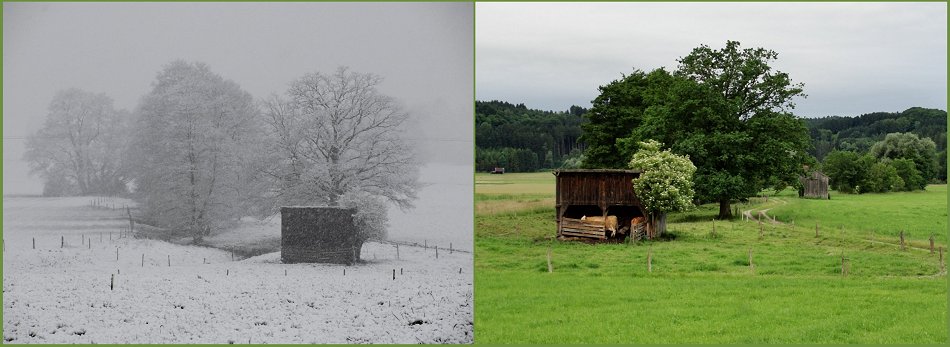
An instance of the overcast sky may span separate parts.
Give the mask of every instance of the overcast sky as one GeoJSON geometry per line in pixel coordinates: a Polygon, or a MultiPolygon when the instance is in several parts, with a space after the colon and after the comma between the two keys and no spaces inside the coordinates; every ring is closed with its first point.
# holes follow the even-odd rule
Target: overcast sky
{"type": "Polygon", "coordinates": [[[808,3],[476,3],[476,93],[479,100],[502,100],[544,110],[567,110],[572,104],[587,107],[598,94],[597,88],[637,69],[648,71],[660,67],[676,69],[676,60],[703,43],[719,50],[727,40],[740,41],[743,48],[762,47],[776,51],[780,55],[773,67],[788,73],[794,82],[804,82],[807,99],[797,101],[796,114],[806,117],[835,115],[852,116],[878,111],[901,111],[914,106],[947,109],[947,3],[808,3]]]}
{"type": "Polygon", "coordinates": [[[413,140],[420,144],[423,160],[472,165],[473,3],[3,3],[3,181],[5,194],[38,193],[41,189],[40,180],[28,178],[26,164],[22,159],[24,137],[42,127],[51,99],[57,90],[74,87],[111,96],[119,109],[134,110],[140,97],[147,93],[161,66],[177,59],[206,62],[215,73],[234,81],[258,99],[286,91],[288,83],[308,72],[330,73],[343,64],[358,72],[375,73],[385,78],[379,90],[399,100],[412,117],[413,140]]]}

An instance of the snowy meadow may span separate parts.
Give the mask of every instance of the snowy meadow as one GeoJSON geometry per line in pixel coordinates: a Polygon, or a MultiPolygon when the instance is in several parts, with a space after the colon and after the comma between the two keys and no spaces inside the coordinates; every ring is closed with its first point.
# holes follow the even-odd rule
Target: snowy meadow
{"type": "MultiPolygon", "coordinates": [[[[128,237],[119,232],[129,227],[123,206],[135,204],[125,199],[100,199],[100,207],[91,206],[92,197],[49,198],[4,197],[3,305],[4,341],[8,343],[470,343],[472,339],[472,253],[447,250],[448,245],[440,245],[438,256],[434,247],[439,241],[427,241],[429,248],[400,245],[398,252],[392,243],[367,242],[363,248],[363,262],[354,266],[318,264],[281,264],[279,251],[245,259],[232,259],[232,254],[225,250],[128,237]]],[[[412,232],[395,217],[390,228],[406,242],[414,241],[412,232]]],[[[423,192],[440,189],[438,184],[426,187],[423,192]]],[[[259,233],[275,233],[263,226],[259,233]]],[[[279,228],[279,222],[262,224],[279,228]]],[[[445,225],[435,219],[431,225],[445,225]]],[[[464,236],[456,244],[466,244],[464,236]]],[[[466,241],[471,245],[470,231],[466,241]]]]}

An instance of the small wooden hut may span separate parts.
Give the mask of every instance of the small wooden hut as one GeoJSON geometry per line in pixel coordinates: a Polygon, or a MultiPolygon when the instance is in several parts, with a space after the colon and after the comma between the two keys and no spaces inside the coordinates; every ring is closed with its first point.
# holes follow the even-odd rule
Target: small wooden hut
{"type": "Polygon", "coordinates": [[[281,259],[283,263],[321,263],[354,264],[358,259],[359,249],[362,245],[357,236],[357,231],[353,218],[357,211],[353,208],[333,207],[281,207],[281,259]]]}
{"type": "Polygon", "coordinates": [[[800,182],[802,187],[800,191],[800,197],[810,198],[829,199],[829,177],[826,175],[818,171],[814,171],[807,175],[800,177],[800,182]]]}
{"type": "Polygon", "coordinates": [[[608,240],[622,240],[628,236],[637,239],[655,237],[652,226],[648,222],[645,209],[634,191],[632,180],[640,176],[640,171],[632,170],[602,169],[582,170],[573,169],[569,170],[557,170],[552,173],[556,176],[556,209],[557,235],[559,239],[608,240]]]}

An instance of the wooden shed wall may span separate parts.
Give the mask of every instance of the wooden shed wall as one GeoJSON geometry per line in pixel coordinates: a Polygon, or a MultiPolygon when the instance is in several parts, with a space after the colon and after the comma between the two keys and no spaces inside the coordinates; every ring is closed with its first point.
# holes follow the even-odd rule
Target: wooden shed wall
{"type": "Polygon", "coordinates": [[[819,172],[814,172],[809,176],[800,178],[803,188],[803,197],[815,198],[828,199],[829,195],[829,177],[819,172]]]}
{"type": "MultiPolygon", "coordinates": [[[[644,208],[633,187],[632,180],[640,176],[638,172],[629,170],[570,170],[568,171],[556,171],[556,218],[558,226],[558,236],[582,236],[600,239],[606,239],[610,237],[603,222],[583,222],[579,220],[582,216],[568,213],[572,208],[588,206],[596,206],[603,218],[609,215],[616,215],[618,223],[617,228],[628,226],[633,218],[644,215],[644,208]],[[569,233],[565,228],[571,229],[569,233]]],[[[588,208],[583,210],[586,216],[590,217],[595,215],[588,208]]]]}
{"type": "Polygon", "coordinates": [[[611,205],[640,206],[640,201],[633,190],[632,179],[639,177],[638,173],[606,173],[596,172],[586,173],[572,172],[568,173],[562,172],[557,175],[557,194],[556,201],[558,205],[589,205],[605,207],[611,205]]]}
{"type": "Polygon", "coordinates": [[[281,212],[281,259],[283,263],[327,263],[350,264],[355,263],[358,251],[355,247],[362,247],[357,241],[357,231],[353,220],[356,210],[351,208],[319,207],[282,207],[281,212]]]}

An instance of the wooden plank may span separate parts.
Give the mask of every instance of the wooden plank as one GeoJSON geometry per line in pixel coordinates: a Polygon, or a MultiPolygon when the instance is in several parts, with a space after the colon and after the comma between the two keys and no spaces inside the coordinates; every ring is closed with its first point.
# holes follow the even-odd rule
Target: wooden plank
{"type": "Polygon", "coordinates": [[[596,227],[581,225],[572,225],[562,224],[561,228],[564,229],[568,229],[585,230],[593,232],[604,232],[605,229],[602,227],[596,227]]]}
{"type": "Polygon", "coordinates": [[[602,235],[597,235],[585,233],[579,233],[563,230],[562,231],[562,235],[567,236],[578,237],[591,238],[602,239],[606,239],[606,236],[601,234],[602,235]]]}
{"type": "Polygon", "coordinates": [[[580,233],[594,235],[604,235],[607,234],[603,231],[599,231],[578,229],[566,228],[562,228],[562,232],[567,232],[580,233]]]}

